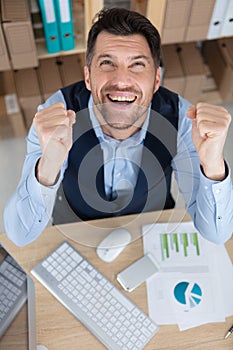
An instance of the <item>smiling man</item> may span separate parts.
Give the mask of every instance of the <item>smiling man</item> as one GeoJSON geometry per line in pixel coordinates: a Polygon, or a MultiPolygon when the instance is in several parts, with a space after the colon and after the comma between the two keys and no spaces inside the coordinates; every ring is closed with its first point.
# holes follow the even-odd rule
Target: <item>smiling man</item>
{"type": "Polygon", "coordinates": [[[97,36],[94,53],[90,66],[84,67],[86,88],[92,92],[95,114],[102,126],[103,132],[117,139],[125,139],[135,133],[142,125],[146,117],[146,114],[154,93],[159,88],[160,76],[160,70],[158,65],[155,65],[150,49],[145,38],[139,34],[133,34],[129,36],[122,36],[113,34],[103,31],[97,36]]]}
{"type": "Polygon", "coordinates": [[[231,236],[233,224],[233,192],[229,166],[223,156],[224,145],[231,119],[228,111],[219,106],[200,103],[194,106],[180,96],[160,86],[160,36],[155,27],[143,15],[123,9],[109,9],[100,12],[89,33],[84,74],[85,80],[63,88],[50,97],[43,105],[39,106],[27,139],[28,151],[19,185],[7,204],[5,211],[5,225],[8,236],[18,245],[24,245],[36,239],[46,226],[52,216],[54,224],[80,220],[87,220],[173,208],[175,203],[171,193],[171,177],[174,172],[179,188],[185,200],[186,208],[199,232],[206,238],[217,243],[225,242],[231,236]]]}

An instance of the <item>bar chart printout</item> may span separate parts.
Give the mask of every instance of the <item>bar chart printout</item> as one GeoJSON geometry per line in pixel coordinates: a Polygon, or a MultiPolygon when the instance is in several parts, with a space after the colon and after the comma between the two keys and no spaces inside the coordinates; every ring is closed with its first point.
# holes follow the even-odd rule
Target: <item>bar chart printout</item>
{"type": "Polygon", "coordinates": [[[147,291],[149,315],[157,324],[178,324],[180,330],[184,330],[210,322],[224,322],[226,317],[232,314],[233,304],[232,293],[233,295],[232,263],[224,245],[220,246],[206,240],[197,232],[192,222],[170,222],[166,223],[158,223],[143,225],[143,236],[144,254],[150,253],[153,254],[160,264],[160,272],[156,274],[147,280],[147,291]]]}
{"type": "Polygon", "coordinates": [[[173,259],[174,257],[179,258],[192,257],[196,256],[196,257],[200,256],[200,246],[197,232],[192,232],[188,233],[160,233],[161,257],[162,261],[169,259],[173,259]]]}

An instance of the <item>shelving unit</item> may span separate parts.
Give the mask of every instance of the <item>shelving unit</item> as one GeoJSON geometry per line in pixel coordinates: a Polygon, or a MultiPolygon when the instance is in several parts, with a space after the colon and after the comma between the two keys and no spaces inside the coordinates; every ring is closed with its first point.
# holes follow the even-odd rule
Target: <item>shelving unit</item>
{"type": "Polygon", "coordinates": [[[61,51],[58,53],[54,53],[48,54],[45,43],[43,42],[38,42],[36,43],[37,53],[38,60],[48,59],[48,58],[64,56],[70,55],[74,55],[82,53],[85,53],[85,47],[84,40],[80,39],[78,40],[76,40],[75,47],[74,49],[67,51],[61,51]]]}

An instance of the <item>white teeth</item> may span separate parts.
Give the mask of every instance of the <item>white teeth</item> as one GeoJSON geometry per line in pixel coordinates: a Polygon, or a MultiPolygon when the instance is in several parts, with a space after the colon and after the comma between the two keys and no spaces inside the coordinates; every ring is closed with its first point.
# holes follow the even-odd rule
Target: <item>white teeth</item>
{"type": "Polygon", "coordinates": [[[135,98],[134,96],[119,96],[109,95],[109,96],[112,101],[127,102],[132,102],[136,99],[135,98]]]}

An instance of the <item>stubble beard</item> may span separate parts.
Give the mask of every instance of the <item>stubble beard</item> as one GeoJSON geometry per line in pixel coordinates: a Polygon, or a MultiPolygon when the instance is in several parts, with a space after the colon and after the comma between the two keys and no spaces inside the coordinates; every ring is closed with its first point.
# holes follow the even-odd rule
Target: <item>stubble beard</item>
{"type": "Polygon", "coordinates": [[[100,104],[95,106],[98,114],[99,115],[101,119],[102,125],[106,125],[112,129],[119,130],[126,130],[132,127],[137,128],[141,127],[146,117],[148,109],[148,107],[143,106],[135,105],[132,110],[112,111],[110,105],[109,107],[109,103],[103,103],[105,104],[100,104]]]}

